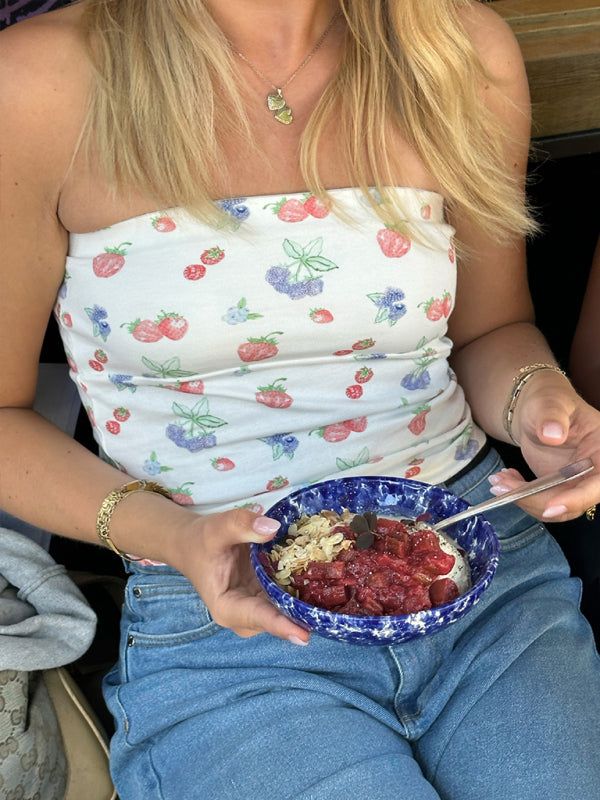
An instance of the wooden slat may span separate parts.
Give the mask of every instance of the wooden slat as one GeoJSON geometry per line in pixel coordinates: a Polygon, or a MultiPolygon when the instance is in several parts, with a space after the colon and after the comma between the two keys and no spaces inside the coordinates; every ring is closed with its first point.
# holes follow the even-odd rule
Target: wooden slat
{"type": "Polygon", "coordinates": [[[534,137],[544,137],[562,135],[600,129],[600,2],[596,0],[495,0],[492,6],[511,26],[520,44],[529,77],[534,117],[534,137]]]}

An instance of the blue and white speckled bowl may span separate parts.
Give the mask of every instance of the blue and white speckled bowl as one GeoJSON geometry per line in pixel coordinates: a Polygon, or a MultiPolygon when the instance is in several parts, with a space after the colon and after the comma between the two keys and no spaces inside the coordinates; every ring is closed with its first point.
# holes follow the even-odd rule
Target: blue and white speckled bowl
{"type": "Polygon", "coordinates": [[[281,528],[275,540],[264,544],[251,546],[251,560],[259,581],[272,602],[285,614],[306,629],[327,637],[356,644],[371,645],[393,644],[440,631],[466,614],[479,599],[492,580],[498,563],[498,540],[490,523],[480,514],[449,527],[448,533],[466,553],[471,570],[472,586],[468,591],[453,601],[438,607],[411,614],[395,616],[358,616],[334,613],[303,602],[281,589],[267,573],[259,558],[260,552],[268,552],[274,543],[286,535],[289,526],[304,513],[313,514],[325,509],[341,511],[345,508],[358,513],[373,511],[379,516],[414,519],[428,512],[431,524],[468,507],[466,501],[438,487],[416,481],[390,477],[367,476],[352,478],[343,478],[317,483],[295,491],[268,510],[265,515],[281,521],[281,528]]]}

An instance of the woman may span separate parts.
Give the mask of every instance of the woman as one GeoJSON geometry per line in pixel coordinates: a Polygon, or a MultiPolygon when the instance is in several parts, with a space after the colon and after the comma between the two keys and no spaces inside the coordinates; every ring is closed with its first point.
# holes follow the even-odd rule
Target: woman
{"type": "MultiPolygon", "coordinates": [[[[18,25],[3,34],[4,104],[3,264],[0,502],[8,511],[62,535],[103,543],[124,554],[131,574],[123,617],[122,656],[104,687],[118,727],[112,745],[113,776],[121,798],[395,797],[456,798],[518,798],[591,796],[600,783],[597,759],[600,672],[589,629],[577,610],[578,587],[544,526],[515,507],[490,516],[504,543],[501,564],[487,596],[466,618],[439,635],[391,648],[361,648],[312,637],[275,611],[250,575],[247,543],[270,540],[278,526],[262,512],[296,486],[340,474],[406,474],[442,484],[473,502],[508,488],[519,481],[485,446],[485,434],[516,443],[538,475],[585,455],[600,463],[600,416],[577,396],[533,324],[524,263],[523,235],[533,227],[522,203],[529,134],[528,94],[520,52],[506,25],[487,7],[467,0],[299,0],[228,0],[84,0],[80,4],[18,25]],[[102,459],[79,447],[31,412],[40,342],[53,305],[76,382],[93,424],[102,459]],[[154,483],[124,488],[123,474],[154,483]],[[556,735],[568,712],[570,736],[556,735]]],[[[567,520],[600,500],[600,478],[594,473],[576,485],[531,499],[525,507],[537,519],[567,520]]]]}

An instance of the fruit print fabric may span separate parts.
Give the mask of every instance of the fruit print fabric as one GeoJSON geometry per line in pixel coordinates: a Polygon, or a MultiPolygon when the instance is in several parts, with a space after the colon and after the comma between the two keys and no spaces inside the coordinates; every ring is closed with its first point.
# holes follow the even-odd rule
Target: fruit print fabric
{"type": "Polygon", "coordinates": [[[138,478],[151,474],[170,490],[174,499],[204,514],[241,505],[261,511],[298,486],[343,474],[418,474],[419,479],[437,483],[461,469],[484,442],[446,360],[452,346],[445,333],[457,283],[451,227],[444,223],[442,197],[432,192],[398,189],[403,212],[419,232],[416,238],[384,227],[357,189],[338,189],[331,194],[353,218],[352,226],[310,195],[261,196],[220,201],[230,223],[215,231],[177,209],[142,215],[95,232],[71,235],[65,280],[55,310],[71,368],[102,453],[125,472],[138,478]]]}

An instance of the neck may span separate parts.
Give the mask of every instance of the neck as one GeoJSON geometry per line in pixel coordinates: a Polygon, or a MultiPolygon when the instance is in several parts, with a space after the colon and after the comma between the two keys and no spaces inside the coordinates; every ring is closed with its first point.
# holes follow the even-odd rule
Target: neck
{"type": "Polygon", "coordinates": [[[296,0],[289,2],[282,0],[229,0],[225,3],[220,0],[203,0],[206,6],[217,23],[231,43],[233,50],[241,52],[267,74],[274,83],[281,82],[293,72],[314,46],[339,7],[338,0],[296,0]]]}

